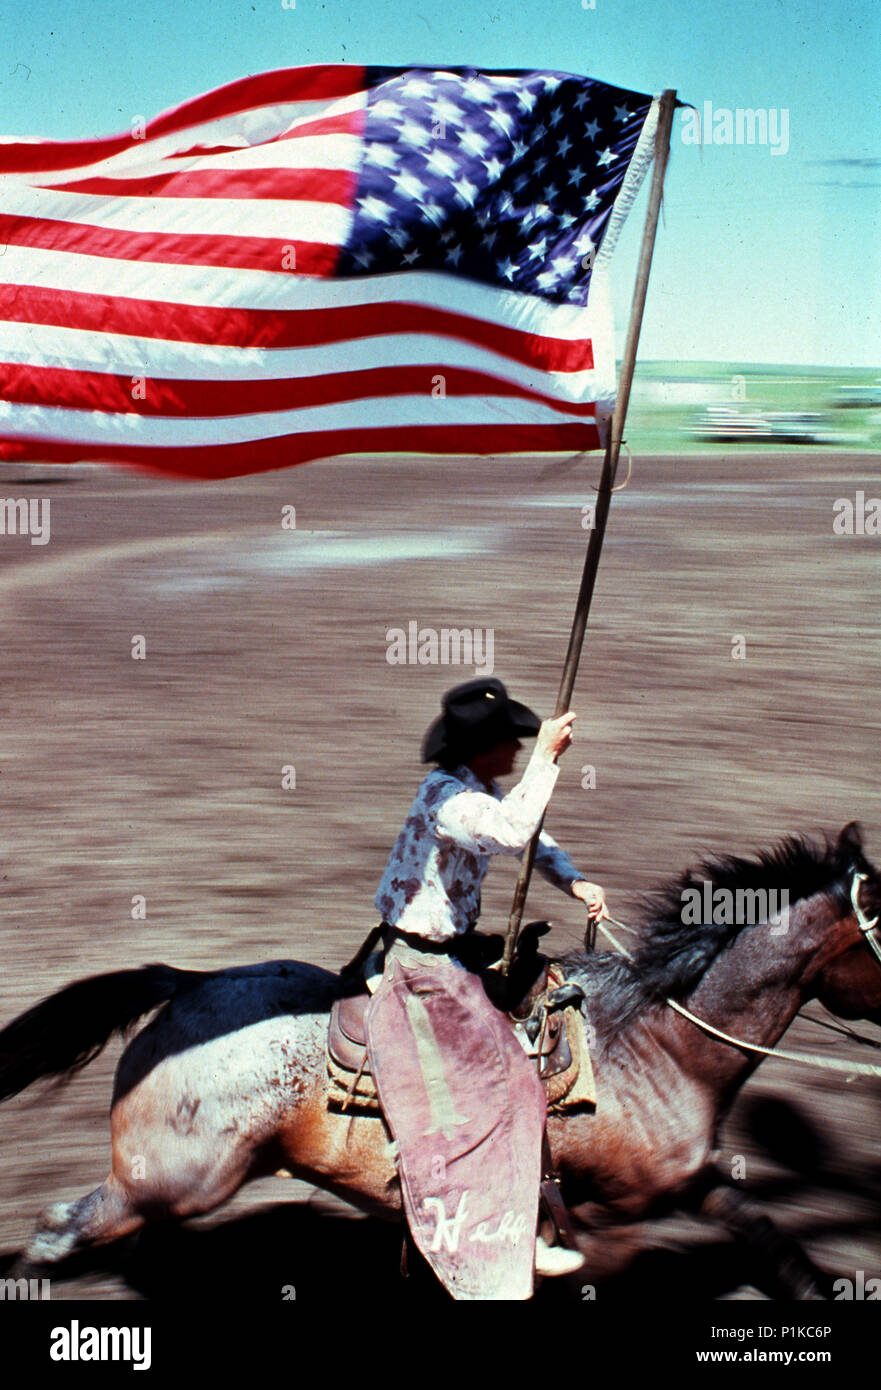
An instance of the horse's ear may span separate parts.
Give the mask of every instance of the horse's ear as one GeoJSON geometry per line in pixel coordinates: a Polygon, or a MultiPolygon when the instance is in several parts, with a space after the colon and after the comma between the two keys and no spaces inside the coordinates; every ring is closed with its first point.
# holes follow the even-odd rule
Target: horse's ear
{"type": "Polygon", "coordinates": [[[858,822],[852,821],[843,827],[838,839],[837,848],[840,855],[857,854],[862,851],[863,841],[861,828],[858,822]]]}

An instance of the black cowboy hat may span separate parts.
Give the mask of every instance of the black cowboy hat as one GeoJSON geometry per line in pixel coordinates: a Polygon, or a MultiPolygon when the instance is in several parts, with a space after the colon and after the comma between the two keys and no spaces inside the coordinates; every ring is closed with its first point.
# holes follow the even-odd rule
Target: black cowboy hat
{"type": "Polygon", "coordinates": [[[522,737],[535,737],[542,722],[535,713],[524,705],[510,699],[503,683],[493,677],[463,683],[448,691],[442,699],[442,714],[430,727],[423,742],[422,762],[439,761],[447,763],[453,754],[461,761],[489,750],[497,744],[522,737]]]}

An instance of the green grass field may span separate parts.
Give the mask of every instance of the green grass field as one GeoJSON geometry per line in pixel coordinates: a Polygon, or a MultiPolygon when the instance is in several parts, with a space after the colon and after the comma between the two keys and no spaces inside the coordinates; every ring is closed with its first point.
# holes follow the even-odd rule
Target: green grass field
{"type": "Polygon", "coordinates": [[[644,361],[637,364],[625,435],[632,449],[643,453],[721,450],[746,447],[754,450],[805,447],[805,442],[788,444],[778,439],[766,442],[746,437],[736,442],[715,442],[694,432],[695,423],[710,408],[726,407],[745,417],[790,414],[811,414],[817,417],[811,424],[814,447],[881,452],[881,370],[732,363],[644,361]]]}

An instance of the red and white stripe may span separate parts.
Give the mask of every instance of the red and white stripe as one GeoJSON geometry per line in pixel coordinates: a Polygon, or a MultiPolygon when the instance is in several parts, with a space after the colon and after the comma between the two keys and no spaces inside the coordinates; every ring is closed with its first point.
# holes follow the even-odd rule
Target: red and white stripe
{"type": "Polygon", "coordinates": [[[596,448],[614,395],[613,329],[602,277],[596,274],[587,311],[445,274],[417,271],[363,278],[333,278],[339,249],[350,229],[366,100],[362,69],[332,66],[281,71],[243,80],[191,101],[148,124],[142,140],[126,136],[80,142],[0,141],[0,404],[0,458],[126,462],[194,476],[231,476],[342,454],[392,452],[479,454],[596,448]]]}

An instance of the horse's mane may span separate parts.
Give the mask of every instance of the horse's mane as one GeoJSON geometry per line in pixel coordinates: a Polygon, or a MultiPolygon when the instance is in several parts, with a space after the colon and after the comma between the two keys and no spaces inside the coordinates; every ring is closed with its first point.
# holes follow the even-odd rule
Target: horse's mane
{"type": "Polygon", "coordinates": [[[845,881],[855,867],[868,867],[858,847],[828,840],[821,846],[805,837],[789,836],[772,850],[757,852],[753,860],[726,855],[705,860],[642,899],[642,921],[636,946],[628,935],[622,942],[635,958],[631,961],[616,951],[570,951],[557,958],[569,978],[576,980],[586,990],[588,1015],[602,1049],[624,1025],[649,1006],[668,997],[682,998],[692,991],[720,953],[735,940],[748,924],[741,922],[691,924],[683,921],[683,893],[690,888],[702,892],[705,881],[715,890],[787,890],[789,907],[822,891],[848,896],[845,881]]]}

